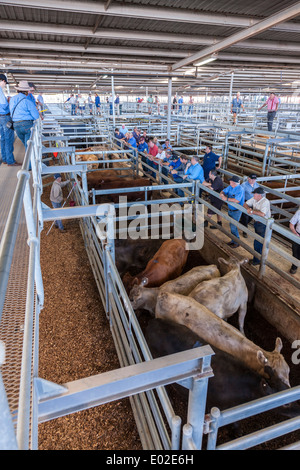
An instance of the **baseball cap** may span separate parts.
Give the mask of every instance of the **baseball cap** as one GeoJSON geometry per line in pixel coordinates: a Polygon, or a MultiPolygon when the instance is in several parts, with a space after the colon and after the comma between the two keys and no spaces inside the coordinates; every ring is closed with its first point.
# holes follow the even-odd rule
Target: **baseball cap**
{"type": "Polygon", "coordinates": [[[62,174],[57,174],[59,173],[55,174],[54,175],[55,180],[56,179],[62,176],[60,175],[62,174]]]}
{"type": "Polygon", "coordinates": [[[0,74],[0,81],[6,81],[4,82],[8,83],[7,77],[3,74],[0,74]]]}
{"type": "Polygon", "coordinates": [[[230,182],[231,181],[238,183],[240,182],[240,178],[238,176],[234,175],[230,178],[230,182]]]}
{"type": "Polygon", "coordinates": [[[258,194],[264,194],[265,192],[263,188],[261,187],[257,187],[259,188],[255,188],[252,192],[253,194],[257,193],[258,194]]]}
{"type": "Polygon", "coordinates": [[[257,175],[255,174],[251,174],[247,177],[250,179],[257,179],[257,175]]]}

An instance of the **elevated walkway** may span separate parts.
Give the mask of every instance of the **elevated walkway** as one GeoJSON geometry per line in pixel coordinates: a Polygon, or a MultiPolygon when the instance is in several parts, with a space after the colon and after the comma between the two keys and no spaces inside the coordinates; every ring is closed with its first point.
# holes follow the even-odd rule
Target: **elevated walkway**
{"type": "MultiPolygon", "coordinates": [[[[27,242],[28,235],[24,209],[22,209],[9,278],[5,301],[0,324],[0,340],[5,343],[5,362],[1,369],[7,397],[12,414],[16,415],[18,408],[22,358],[22,354],[24,334],[24,320],[26,308],[27,283],[29,256],[29,248],[27,242]]],[[[2,239],[5,227],[11,207],[18,180],[18,173],[21,167],[9,167],[1,163],[0,168],[0,239],[2,239]]],[[[24,157],[25,151],[24,147],[20,140],[16,137],[14,148],[14,155],[17,162],[22,163],[24,157]]]]}

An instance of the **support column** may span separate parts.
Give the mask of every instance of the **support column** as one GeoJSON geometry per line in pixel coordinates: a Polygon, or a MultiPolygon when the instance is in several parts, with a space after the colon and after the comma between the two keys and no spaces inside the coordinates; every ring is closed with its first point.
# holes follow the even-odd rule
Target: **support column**
{"type": "Polygon", "coordinates": [[[168,81],[168,94],[167,113],[167,138],[170,139],[171,137],[171,115],[172,97],[172,78],[169,78],[168,81]]]}
{"type": "MultiPolygon", "coordinates": [[[[113,132],[115,128],[115,100],[114,83],[114,77],[112,73],[111,77],[111,81],[112,97],[112,107],[113,125],[113,132]]],[[[113,73],[113,70],[112,71],[113,73]]]]}
{"type": "Polygon", "coordinates": [[[232,100],[232,94],[233,86],[234,72],[232,72],[231,75],[230,89],[229,94],[229,111],[230,109],[230,108],[232,100]]]}

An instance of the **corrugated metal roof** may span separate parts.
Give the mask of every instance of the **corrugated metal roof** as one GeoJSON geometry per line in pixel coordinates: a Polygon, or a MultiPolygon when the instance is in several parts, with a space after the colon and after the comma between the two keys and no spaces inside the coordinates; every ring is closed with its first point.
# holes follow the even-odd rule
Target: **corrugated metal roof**
{"type": "MultiPolygon", "coordinates": [[[[251,20],[264,18],[295,4],[295,1],[279,0],[256,0],[249,2],[242,0],[136,0],[112,1],[107,11],[103,11],[103,2],[92,0],[81,2],[74,0],[74,11],[70,10],[62,3],[56,2],[56,9],[52,6],[53,2],[39,4],[37,0],[24,0],[21,6],[3,0],[0,5],[0,59],[4,58],[8,69],[16,57],[24,56],[24,66],[29,72],[37,60],[56,57],[58,61],[63,58],[66,68],[72,70],[73,58],[79,58],[89,64],[99,62],[98,73],[108,68],[119,72],[116,63],[122,64],[122,71],[128,70],[134,76],[132,64],[140,64],[140,71],[143,71],[143,63],[171,64],[202,50],[208,46],[231,36],[249,25],[251,20]]],[[[277,68],[284,70],[292,65],[298,67],[300,62],[300,18],[297,17],[275,29],[270,29],[219,52],[219,58],[204,70],[212,74],[232,69],[238,70],[246,64],[252,69],[254,78],[263,81],[260,71],[261,67],[274,67],[274,63],[277,58],[277,68]]],[[[180,83],[184,83],[186,67],[175,72],[183,78],[180,83]]],[[[41,61],[40,72],[47,76],[47,67],[41,61]]],[[[49,77],[53,77],[54,64],[49,72],[49,77]]],[[[57,65],[57,83],[60,76],[59,65],[57,65]]],[[[149,87],[151,87],[151,77],[149,72],[149,87]]],[[[136,74],[136,84],[140,79],[136,74]]]]}

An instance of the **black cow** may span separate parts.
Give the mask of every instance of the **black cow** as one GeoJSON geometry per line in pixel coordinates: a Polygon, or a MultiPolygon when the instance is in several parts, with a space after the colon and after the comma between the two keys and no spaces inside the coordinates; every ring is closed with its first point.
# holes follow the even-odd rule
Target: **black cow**
{"type": "MultiPolygon", "coordinates": [[[[274,376],[271,368],[265,367],[269,375],[268,380],[249,369],[234,357],[213,347],[214,354],[211,359],[211,365],[214,376],[209,378],[207,398],[207,413],[214,407],[218,407],[221,411],[283,390],[288,388],[274,376]]],[[[151,319],[149,322],[145,332],[145,337],[154,358],[159,357],[183,351],[207,344],[204,340],[203,340],[191,330],[184,326],[173,322],[160,319],[151,319]]],[[[287,416],[296,416],[300,413],[298,405],[292,405],[289,407],[280,407],[280,414],[287,416]]],[[[187,397],[187,390],[180,387],[181,391],[187,397]]]]}
{"type": "Polygon", "coordinates": [[[121,276],[125,274],[125,272],[135,270],[139,272],[145,268],[148,262],[154,255],[158,250],[162,244],[166,240],[160,239],[124,239],[126,240],[119,239],[115,239],[115,254],[116,266],[121,276]]]}

